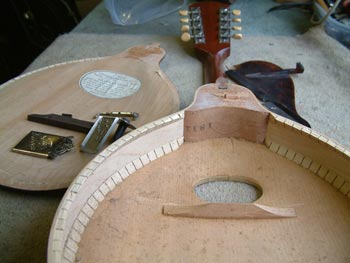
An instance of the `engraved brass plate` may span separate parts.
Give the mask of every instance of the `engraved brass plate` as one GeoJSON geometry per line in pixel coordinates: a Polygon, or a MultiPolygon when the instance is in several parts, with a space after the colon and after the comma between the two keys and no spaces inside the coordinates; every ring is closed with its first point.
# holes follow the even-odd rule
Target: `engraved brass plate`
{"type": "Polygon", "coordinates": [[[52,159],[59,155],[71,150],[74,147],[71,137],[65,137],[57,135],[50,134],[34,131],[29,132],[26,136],[11,150],[15,152],[33,156],[52,159]]]}

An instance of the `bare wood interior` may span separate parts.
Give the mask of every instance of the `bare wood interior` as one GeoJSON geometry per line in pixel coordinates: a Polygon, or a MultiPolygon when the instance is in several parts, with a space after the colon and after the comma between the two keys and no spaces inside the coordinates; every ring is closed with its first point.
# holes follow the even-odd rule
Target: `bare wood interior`
{"type": "Polygon", "coordinates": [[[140,113],[140,118],[133,124],[137,127],[177,111],[179,107],[179,101],[176,89],[160,69],[159,64],[166,52],[156,45],[134,47],[118,55],[94,60],[62,64],[41,70],[16,79],[4,85],[0,91],[0,110],[1,114],[0,127],[1,131],[0,138],[0,184],[10,187],[29,190],[48,190],[68,187],[72,180],[87,163],[96,156],[79,152],[79,146],[86,135],[84,134],[42,124],[26,121],[28,114],[70,113],[75,118],[92,121],[94,116],[99,112],[112,111],[132,111],[140,113]],[[141,87],[135,94],[123,98],[111,99],[106,99],[94,96],[83,90],[79,85],[79,80],[84,74],[94,70],[109,70],[136,78],[141,82],[141,87]],[[12,148],[31,130],[66,136],[74,136],[75,148],[70,152],[51,160],[33,157],[11,152],[12,148]]]}
{"type": "MultiPolygon", "coordinates": [[[[48,254],[50,263],[59,262],[63,259],[69,262],[136,262],[141,261],[182,262],[226,262],[230,261],[247,262],[347,262],[350,258],[350,174],[347,168],[350,162],[350,153],[340,145],[313,131],[288,120],[268,114],[267,129],[264,133],[264,144],[231,137],[209,138],[194,142],[184,141],[185,121],[181,113],[169,116],[140,128],[113,144],[93,160],[78,176],[68,190],[57,212],[51,231],[48,254]],[[215,178],[237,178],[241,181],[251,182],[261,188],[263,194],[257,201],[239,206],[230,203],[222,210],[215,210],[223,204],[209,204],[199,199],[194,192],[194,187],[202,182],[211,181],[215,178]],[[282,211],[289,213],[289,217],[269,218],[251,213],[250,218],[239,216],[222,219],[228,215],[245,215],[245,206],[262,208],[277,214],[282,211]],[[191,207],[189,216],[164,216],[164,207],[191,207]],[[197,207],[206,207],[197,218],[194,213],[197,207]],[[229,208],[238,209],[230,214],[229,208]],[[218,211],[223,214],[215,216],[218,211]]],[[[214,83],[198,89],[197,95],[211,88],[219,88],[214,83]]],[[[218,100],[217,108],[226,107],[218,100]]],[[[214,100],[219,97],[222,101],[224,96],[211,96],[214,100]]],[[[215,103],[209,104],[216,110],[215,103]]]]}
{"type": "Polygon", "coordinates": [[[318,163],[319,166],[323,165],[328,168],[349,180],[350,178],[350,164],[349,159],[350,153],[350,149],[347,149],[335,142],[333,142],[328,138],[319,133],[301,125],[296,123],[291,124],[298,129],[291,129],[290,121],[286,120],[285,123],[277,122],[272,118],[269,122],[267,130],[267,134],[265,142],[267,144],[273,142],[278,145],[282,145],[286,149],[291,149],[298,153],[300,153],[307,157],[312,157],[313,162],[318,163]],[[306,132],[307,136],[298,136],[302,131],[306,132]]]}
{"type": "Polygon", "coordinates": [[[263,143],[266,133],[267,125],[268,111],[263,108],[252,93],[240,86],[231,84],[227,84],[226,89],[218,89],[217,85],[205,85],[197,92],[193,104],[185,110],[185,120],[184,135],[185,141],[189,141],[193,142],[210,138],[229,137],[241,138],[255,142],[263,143]]]}
{"type": "Polygon", "coordinates": [[[91,219],[80,241],[77,260],[92,262],[125,262],[152,261],[179,262],[188,260],[192,262],[225,262],[230,261],[251,262],[317,262],[320,258],[324,262],[345,262],[350,256],[348,248],[350,241],[350,200],[325,181],[303,168],[271,152],[264,146],[237,139],[212,139],[194,143],[186,143],[178,150],[151,163],[129,177],[105,198],[91,219]],[[263,195],[256,203],[272,206],[296,208],[297,217],[278,219],[244,219],[240,220],[218,219],[205,219],[163,216],[161,207],[166,203],[189,204],[198,204],[202,203],[193,192],[193,186],[199,181],[216,175],[237,175],[255,179],[263,189],[263,195]]]}

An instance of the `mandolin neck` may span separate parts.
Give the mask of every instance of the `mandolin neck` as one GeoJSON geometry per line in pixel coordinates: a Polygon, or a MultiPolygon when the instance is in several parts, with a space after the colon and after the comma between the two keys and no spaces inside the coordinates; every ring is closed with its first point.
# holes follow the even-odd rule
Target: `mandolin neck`
{"type": "Polygon", "coordinates": [[[230,48],[228,47],[221,50],[214,54],[208,52],[201,49],[196,48],[196,54],[203,64],[204,70],[204,80],[205,84],[210,83],[215,83],[218,78],[223,76],[223,72],[221,68],[222,68],[223,63],[230,53],[230,48]]]}

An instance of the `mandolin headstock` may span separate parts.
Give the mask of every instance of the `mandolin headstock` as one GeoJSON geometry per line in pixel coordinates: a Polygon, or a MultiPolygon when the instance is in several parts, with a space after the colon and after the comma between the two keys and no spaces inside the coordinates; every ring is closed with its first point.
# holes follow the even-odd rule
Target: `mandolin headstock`
{"type": "Polygon", "coordinates": [[[221,62],[229,55],[230,41],[232,37],[236,39],[241,39],[242,35],[238,33],[231,34],[232,30],[237,32],[243,29],[238,25],[241,23],[240,12],[239,10],[230,11],[230,5],[217,2],[210,1],[206,2],[195,3],[189,6],[189,10],[182,10],[178,13],[182,16],[180,20],[182,34],[181,39],[186,42],[193,40],[195,50],[199,59],[204,63],[205,69],[205,83],[215,82],[218,77],[222,76],[222,71],[218,68],[221,66],[221,62]]]}

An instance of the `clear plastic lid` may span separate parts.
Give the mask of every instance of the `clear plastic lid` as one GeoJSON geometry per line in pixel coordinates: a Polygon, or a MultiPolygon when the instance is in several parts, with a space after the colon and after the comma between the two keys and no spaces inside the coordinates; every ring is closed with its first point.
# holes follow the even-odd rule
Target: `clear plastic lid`
{"type": "Polygon", "coordinates": [[[104,0],[106,7],[110,14],[112,20],[114,24],[121,25],[130,25],[141,24],[146,22],[166,15],[177,10],[187,2],[186,0],[131,0],[127,1],[117,0],[104,0]]]}

